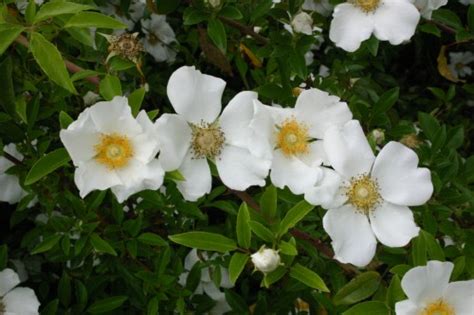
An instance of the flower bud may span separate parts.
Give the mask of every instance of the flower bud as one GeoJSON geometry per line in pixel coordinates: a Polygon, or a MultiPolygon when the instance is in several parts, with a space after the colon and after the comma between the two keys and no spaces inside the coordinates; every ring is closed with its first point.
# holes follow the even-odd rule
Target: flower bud
{"type": "Polygon", "coordinates": [[[375,144],[380,145],[385,141],[385,135],[384,130],[378,128],[373,130],[372,131],[370,135],[370,136],[373,140],[375,144]]]}
{"type": "Polygon", "coordinates": [[[308,35],[312,35],[313,30],[312,27],[313,21],[310,15],[304,12],[302,12],[293,17],[293,18],[291,22],[291,25],[295,33],[302,33],[308,35]]]}
{"type": "Polygon", "coordinates": [[[216,8],[220,6],[221,2],[220,0],[207,0],[204,2],[208,3],[211,7],[216,8]]]}
{"type": "Polygon", "coordinates": [[[268,249],[263,246],[259,251],[251,255],[252,261],[256,269],[266,274],[271,272],[275,270],[280,264],[280,257],[277,251],[272,249],[268,249]]]}

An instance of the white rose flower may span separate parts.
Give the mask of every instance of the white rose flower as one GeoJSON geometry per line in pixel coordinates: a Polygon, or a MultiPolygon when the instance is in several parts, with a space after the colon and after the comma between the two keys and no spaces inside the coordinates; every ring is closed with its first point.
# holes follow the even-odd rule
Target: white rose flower
{"type": "Polygon", "coordinates": [[[347,51],[352,52],[356,51],[360,46],[362,42],[370,38],[373,33],[377,39],[383,41],[388,41],[393,45],[398,45],[405,41],[409,40],[414,34],[415,30],[420,18],[420,14],[414,5],[408,0],[351,0],[336,6],[333,13],[333,19],[331,23],[329,37],[337,46],[347,51]]]}
{"type": "Polygon", "coordinates": [[[313,20],[310,15],[305,12],[300,12],[292,18],[291,23],[292,29],[293,27],[294,32],[298,33],[302,33],[308,35],[312,35],[313,30],[312,23],[313,25],[313,20]]]}
{"type": "Polygon", "coordinates": [[[100,6],[99,8],[101,12],[105,14],[113,17],[121,22],[127,26],[127,30],[131,31],[135,28],[135,23],[142,18],[145,12],[146,5],[146,1],[131,1],[127,12],[123,12],[122,7],[121,9],[120,1],[116,0],[107,1],[105,6],[100,6]],[[131,17],[129,18],[126,13],[131,17]]]}
{"type": "Polygon", "coordinates": [[[166,15],[151,14],[150,19],[145,19],[141,20],[142,30],[146,35],[146,39],[143,39],[143,44],[145,51],[151,54],[157,62],[164,62],[162,61],[174,62],[176,55],[176,51],[169,46],[176,41],[175,33],[171,27],[166,21],[166,15]]]}
{"type": "Polygon", "coordinates": [[[133,116],[127,98],[116,96],[110,101],[99,102],[83,111],[79,116],[77,120],[70,124],[66,130],[61,130],[60,137],[70,156],[76,168],[74,179],[82,199],[93,190],[105,190],[110,188],[120,203],[134,193],[147,189],[158,189],[163,182],[164,172],[156,158],[159,149],[153,124],[148,117],[145,111],[141,111],[135,119],[133,116]]]}
{"type": "Polygon", "coordinates": [[[397,315],[412,315],[416,314],[431,315],[472,315],[474,312],[474,280],[465,281],[449,282],[450,277],[454,266],[452,262],[429,261],[426,266],[421,266],[410,269],[403,277],[401,283],[402,288],[409,299],[396,303],[395,308],[397,315]]]}
{"type": "Polygon", "coordinates": [[[302,92],[298,97],[294,108],[279,108],[256,103],[256,116],[251,126],[255,134],[252,140],[256,143],[253,147],[255,155],[272,158],[270,178],[273,184],[277,187],[283,189],[286,185],[295,194],[302,194],[310,187],[314,186],[323,174],[319,167],[326,159],[323,147],[324,132],[333,124],[342,125],[352,118],[352,113],[345,102],[341,102],[337,96],[333,96],[321,90],[312,88],[302,92]]]}
{"type": "Polygon", "coordinates": [[[38,308],[39,310],[40,303],[37,298],[34,291],[32,289],[23,287],[16,287],[20,282],[19,276],[11,269],[7,268],[0,272],[0,314],[25,314],[32,315],[39,314],[38,308]]]}
{"type": "Polygon", "coordinates": [[[434,11],[447,4],[448,0],[411,0],[420,12],[423,17],[427,19],[431,19],[432,13],[434,11]]]}
{"type": "Polygon", "coordinates": [[[167,93],[171,103],[177,114],[163,114],[156,123],[162,149],[159,159],[165,170],[169,171],[178,169],[186,180],[177,182],[178,188],[187,200],[194,201],[205,194],[210,192],[212,184],[212,178],[207,159],[214,160],[221,180],[227,187],[237,190],[244,190],[253,185],[264,186],[270,165],[270,161],[252,154],[249,148],[253,136],[250,126],[254,115],[253,101],[257,99],[257,93],[248,91],[242,92],[236,95],[225,108],[220,117],[218,117],[221,110],[221,98],[226,82],[219,78],[204,74],[192,67],[184,66],[175,71],[170,77],[167,88],[167,93]]]}
{"type": "MultiPolygon", "coordinates": [[[[225,293],[219,288],[232,288],[233,286],[230,280],[228,271],[226,268],[220,267],[221,279],[218,287],[211,278],[212,267],[206,267],[201,269],[201,280],[194,292],[194,294],[205,294],[212,298],[217,304],[211,309],[209,313],[218,315],[226,313],[232,309],[225,299],[225,293]]],[[[197,262],[205,262],[214,258],[217,254],[214,254],[209,258],[205,252],[201,252],[199,257],[196,249],[192,249],[185,258],[184,267],[186,271],[180,275],[178,283],[184,287],[188,278],[189,272],[197,262]]]]}
{"type": "Polygon", "coordinates": [[[332,127],[325,134],[324,146],[329,162],[335,170],[325,169],[323,179],[315,186],[306,192],[305,199],[312,204],[321,205],[328,210],[323,219],[323,227],[331,237],[336,259],[344,263],[350,263],[361,267],[367,265],[375,254],[377,239],[383,244],[390,247],[403,247],[420,232],[416,225],[411,211],[408,206],[423,205],[432,196],[433,188],[429,169],[418,167],[418,158],[415,152],[398,142],[390,142],[384,146],[376,159],[358,121],[351,120],[342,127],[332,127]]]}
{"type": "Polygon", "coordinates": [[[452,52],[449,54],[450,62],[448,66],[452,74],[457,78],[468,76],[472,75],[472,68],[467,65],[474,61],[474,54],[468,51],[466,52],[452,52]]]}
{"type": "MultiPolygon", "coordinates": [[[[9,174],[5,174],[7,170],[14,166],[14,163],[2,156],[0,156],[0,201],[7,202],[10,204],[18,203],[21,199],[27,195],[27,192],[23,190],[20,184],[17,176],[9,174]]],[[[15,144],[12,143],[4,146],[3,151],[9,154],[19,160],[23,160],[23,155],[20,153],[18,151],[15,144]]]]}
{"type": "Polygon", "coordinates": [[[256,270],[260,271],[265,274],[274,271],[277,267],[281,265],[280,258],[278,251],[269,248],[265,248],[263,245],[258,251],[251,255],[251,260],[254,265],[256,270]]]}
{"type": "Polygon", "coordinates": [[[334,7],[330,4],[328,0],[305,0],[302,6],[302,10],[314,11],[324,16],[328,16],[332,11],[334,7]]]}

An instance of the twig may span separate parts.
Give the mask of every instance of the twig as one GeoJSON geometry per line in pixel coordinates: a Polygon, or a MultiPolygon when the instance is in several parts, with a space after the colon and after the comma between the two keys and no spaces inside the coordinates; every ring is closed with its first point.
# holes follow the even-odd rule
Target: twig
{"type": "Polygon", "coordinates": [[[252,37],[260,43],[264,45],[268,44],[269,43],[269,39],[255,32],[251,27],[247,26],[228,18],[220,16],[219,19],[224,23],[238,30],[243,34],[248,35],[252,37]]]}
{"type": "MultiPolygon", "coordinates": [[[[66,59],[64,59],[65,64],[67,69],[72,73],[76,73],[84,70],[83,68],[77,65],[66,59]]],[[[19,36],[15,41],[21,45],[28,48],[29,47],[29,43],[26,37],[22,35],[19,35],[19,36]]],[[[90,76],[92,77],[88,77],[85,79],[96,85],[99,85],[100,81],[99,77],[95,76],[90,76]]]]}
{"type": "Polygon", "coordinates": [[[16,165],[23,165],[23,162],[18,159],[10,154],[4,151],[3,152],[3,157],[5,158],[16,165]]]}

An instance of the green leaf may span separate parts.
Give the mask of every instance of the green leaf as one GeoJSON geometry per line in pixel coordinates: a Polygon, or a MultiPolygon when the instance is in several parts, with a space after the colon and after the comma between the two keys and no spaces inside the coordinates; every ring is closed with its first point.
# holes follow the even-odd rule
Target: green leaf
{"type": "Polygon", "coordinates": [[[258,237],[266,242],[271,243],[272,243],[275,237],[273,233],[266,227],[260,223],[256,221],[250,220],[248,223],[251,229],[257,237],[258,237]]]}
{"type": "Polygon", "coordinates": [[[94,233],[90,235],[90,241],[92,245],[97,252],[101,252],[109,254],[115,256],[117,256],[117,254],[113,247],[106,241],[99,236],[98,234],[94,233]]]}
{"type": "Polygon", "coordinates": [[[109,101],[111,100],[116,96],[121,96],[122,94],[122,90],[120,81],[118,77],[110,75],[106,75],[105,78],[100,81],[99,90],[101,95],[104,99],[109,101]]]}
{"type": "Polygon", "coordinates": [[[183,17],[183,24],[186,25],[192,25],[197,24],[204,21],[208,18],[208,16],[207,12],[203,11],[200,10],[193,7],[188,7],[184,10],[183,17]]]}
{"type": "Polygon", "coordinates": [[[4,25],[0,25],[0,54],[1,56],[4,52],[17,37],[23,32],[25,28],[21,26],[17,25],[9,24],[2,24],[4,25]]]}
{"type": "Polygon", "coordinates": [[[220,20],[214,18],[214,19],[209,20],[207,30],[207,32],[210,38],[213,42],[221,51],[225,52],[227,47],[227,37],[224,25],[223,24],[220,20]]]}
{"type": "Polygon", "coordinates": [[[14,76],[12,74],[13,68],[12,61],[9,55],[0,65],[0,81],[2,84],[0,90],[0,104],[6,112],[12,117],[16,117],[16,111],[15,96],[12,77],[14,76]]]}
{"type": "Polygon", "coordinates": [[[244,201],[240,207],[237,217],[236,230],[238,244],[242,247],[246,249],[250,247],[251,243],[251,232],[249,224],[250,217],[247,205],[244,201]]]}
{"type": "Polygon", "coordinates": [[[380,282],[380,276],[377,272],[369,271],[359,275],[353,279],[339,290],[333,298],[334,304],[339,305],[346,305],[356,303],[369,297],[373,295],[377,290],[379,286],[380,282]]]}
{"type": "Polygon", "coordinates": [[[67,14],[74,14],[85,10],[89,10],[95,8],[88,5],[84,5],[72,2],[62,1],[55,1],[53,2],[48,2],[40,6],[40,8],[33,20],[33,24],[38,22],[55,16],[67,14]]]}
{"type": "Polygon", "coordinates": [[[280,224],[279,235],[283,235],[287,233],[289,229],[294,227],[297,223],[305,217],[310,211],[314,209],[314,206],[303,200],[290,209],[282,220],[280,224]]]}
{"type": "Polygon", "coordinates": [[[203,250],[216,251],[224,253],[237,249],[237,245],[234,240],[218,234],[206,232],[200,232],[196,231],[194,232],[188,232],[169,236],[169,239],[178,244],[189,247],[203,250]]]}
{"type": "Polygon", "coordinates": [[[383,302],[377,301],[367,301],[369,302],[364,302],[356,305],[352,307],[348,310],[341,314],[346,315],[369,315],[367,314],[374,315],[389,315],[390,313],[389,309],[387,307],[383,302]]]}
{"type": "Polygon", "coordinates": [[[67,28],[72,27],[87,28],[91,27],[113,29],[123,29],[127,28],[127,26],[115,19],[100,13],[92,12],[81,12],[71,17],[64,27],[67,28]]]}
{"type": "Polygon", "coordinates": [[[57,310],[59,305],[59,299],[55,299],[50,302],[42,309],[41,314],[42,315],[54,315],[58,314],[57,310]]]}
{"type": "Polygon", "coordinates": [[[469,7],[467,15],[468,24],[470,32],[474,34],[474,5],[471,4],[469,7]]]}
{"type": "Polygon", "coordinates": [[[0,245],[0,270],[4,270],[7,266],[8,258],[8,248],[6,244],[2,244],[4,245],[0,245]]]}
{"type": "Polygon", "coordinates": [[[297,250],[295,246],[289,242],[283,241],[281,241],[279,247],[279,248],[281,251],[281,253],[287,255],[291,256],[295,256],[298,254],[297,250]]]}
{"type": "Polygon", "coordinates": [[[444,261],[445,259],[445,255],[443,250],[440,245],[436,240],[433,235],[425,231],[421,230],[420,234],[425,240],[427,251],[429,258],[432,260],[444,261]]]}
{"type": "Polygon", "coordinates": [[[59,115],[59,118],[61,129],[67,129],[68,126],[74,121],[72,117],[71,117],[66,113],[67,112],[61,111],[59,115]]]}
{"type": "Polygon", "coordinates": [[[131,107],[133,116],[137,116],[140,110],[145,94],[146,92],[144,87],[138,89],[133,92],[128,96],[128,100],[130,107],[131,107]]]}
{"type": "Polygon", "coordinates": [[[158,235],[154,233],[147,232],[138,236],[137,240],[145,244],[159,246],[167,246],[168,244],[163,238],[158,235]]]}
{"type": "Polygon", "coordinates": [[[89,307],[87,311],[94,314],[101,313],[109,312],[110,311],[118,308],[129,298],[126,296],[115,296],[100,300],[96,302],[89,307]]]}
{"type": "Polygon", "coordinates": [[[45,252],[51,250],[60,240],[62,236],[57,234],[53,234],[53,235],[46,236],[43,241],[39,244],[32,250],[31,255],[33,255],[45,252]]]}
{"type": "Polygon", "coordinates": [[[77,93],[73,84],[69,76],[64,62],[60,53],[57,48],[40,34],[36,32],[31,32],[30,49],[36,61],[41,68],[52,81],[74,94],[77,93]]]}
{"type": "Polygon", "coordinates": [[[398,87],[390,89],[382,94],[379,100],[374,107],[372,114],[374,116],[378,115],[379,114],[384,113],[390,109],[398,101],[399,95],[399,89],[398,87]]]}
{"type": "Polygon", "coordinates": [[[289,275],[293,278],[312,288],[325,292],[330,292],[326,285],[324,281],[318,274],[311,270],[298,263],[291,267],[289,275]]]}
{"type": "Polygon", "coordinates": [[[95,37],[93,33],[91,33],[90,29],[84,28],[80,28],[73,27],[65,29],[71,36],[79,42],[87,46],[94,48],[95,46],[95,37]]]}
{"type": "Polygon", "coordinates": [[[394,308],[395,303],[404,299],[405,295],[402,288],[401,287],[401,283],[400,279],[398,275],[394,275],[391,281],[387,291],[387,298],[386,296],[387,304],[392,308],[394,308]]]}
{"type": "Polygon", "coordinates": [[[235,7],[233,6],[225,6],[219,13],[219,15],[228,18],[238,20],[242,19],[243,17],[242,13],[235,7]]]}
{"type": "Polygon", "coordinates": [[[459,17],[453,12],[447,9],[439,9],[435,11],[434,11],[432,15],[432,20],[440,22],[445,25],[455,28],[457,30],[462,30],[463,26],[461,21],[459,17]]]}
{"type": "Polygon", "coordinates": [[[28,24],[32,24],[34,18],[36,14],[36,4],[34,0],[29,0],[29,2],[26,8],[25,13],[25,19],[28,24]]]}
{"type": "Polygon", "coordinates": [[[68,152],[64,148],[60,148],[47,154],[38,160],[37,160],[28,173],[25,180],[25,185],[31,185],[60,167],[68,163],[70,159],[68,152]]]}
{"type": "Polygon", "coordinates": [[[275,186],[271,185],[265,189],[265,190],[260,200],[260,204],[261,212],[264,218],[268,221],[270,221],[275,218],[277,210],[277,190],[275,186]]]}
{"type": "Polygon", "coordinates": [[[243,270],[246,264],[250,257],[246,254],[235,252],[232,256],[229,265],[229,275],[231,283],[234,284],[243,270]]]}
{"type": "Polygon", "coordinates": [[[440,125],[438,121],[432,115],[421,112],[419,112],[418,115],[418,119],[420,123],[420,125],[424,133],[429,140],[434,140],[437,132],[440,128],[440,125]]]}
{"type": "Polygon", "coordinates": [[[287,269],[283,266],[278,266],[275,270],[269,273],[264,275],[264,277],[262,281],[263,286],[264,286],[267,288],[269,288],[271,284],[275,283],[276,282],[282,278],[287,272],[287,269]]]}
{"type": "Polygon", "coordinates": [[[421,233],[416,237],[417,238],[412,239],[412,247],[411,251],[413,263],[414,266],[419,266],[426,265],[427,261],[427,248],[425,239],[421,233]]]}
{"type": "Polygon", "coordinates": [[[156,6],[158,13],[163,15],[168,14],[172,12],[177,9],[181,1],[182,0],[156,0],[156,6]]]}

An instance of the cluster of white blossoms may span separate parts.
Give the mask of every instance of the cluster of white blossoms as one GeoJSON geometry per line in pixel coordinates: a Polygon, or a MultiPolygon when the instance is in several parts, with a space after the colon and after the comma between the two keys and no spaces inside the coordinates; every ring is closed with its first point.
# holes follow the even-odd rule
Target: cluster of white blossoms
{"type": "Polygon", "coordinates": [[[23,287],[16,287],[20,283],[20,279],[17,273],[11,269],[7,268],[0,272],[0,314],[21,315],[32,315],[39,314],[38,308],[39,310],[40,303],[37,298],[34,291],[32,289],[23,287]]]}
{"type": "Polygon", "coordinates": [[[133,117],[125,97],[115,97],[111,102],[100,102],[86,109],[60,136],[76,167],[75,182],[83,198],[94,189],[104,190],[110,188],[120,202],[137,192],[146,189],[157,189],[162,185],[165,172],[178,171],[185,179],[177,181],[177,187],[186,200],[194,201],[210,192],[212,187],[211,167],[215,166],[221,182],[231,189],[243,191],[252,186],[265,186],[268,174],[273,185],[282,189],[286,187],[294,194],[304,194],[306,201],[329,210],[323,218],[324,228],[332,239],[336,259],[359,266],[366,266],[375,254],[377,239],[386,246],[395,247],[405,246],[419,231],[409,206],[423,205],[431,196],[433,189],[429,170],[417,167],[418,159],[415,152],[398,142],[389,142],[380,152],[376,159],[358,121],[353,120],[349,107],[337,97],[315,88],[306,89],[298,96],[294,109],[262,104],[254,91],[243,91],[234,96],[222,112],[221,98],[226,84],[222,79],[201,73],[193,67],[183,66],[173,73],[168,82],[167,93],[175,114],[164,114],[152,123],[144,111],[133,117]]]}

